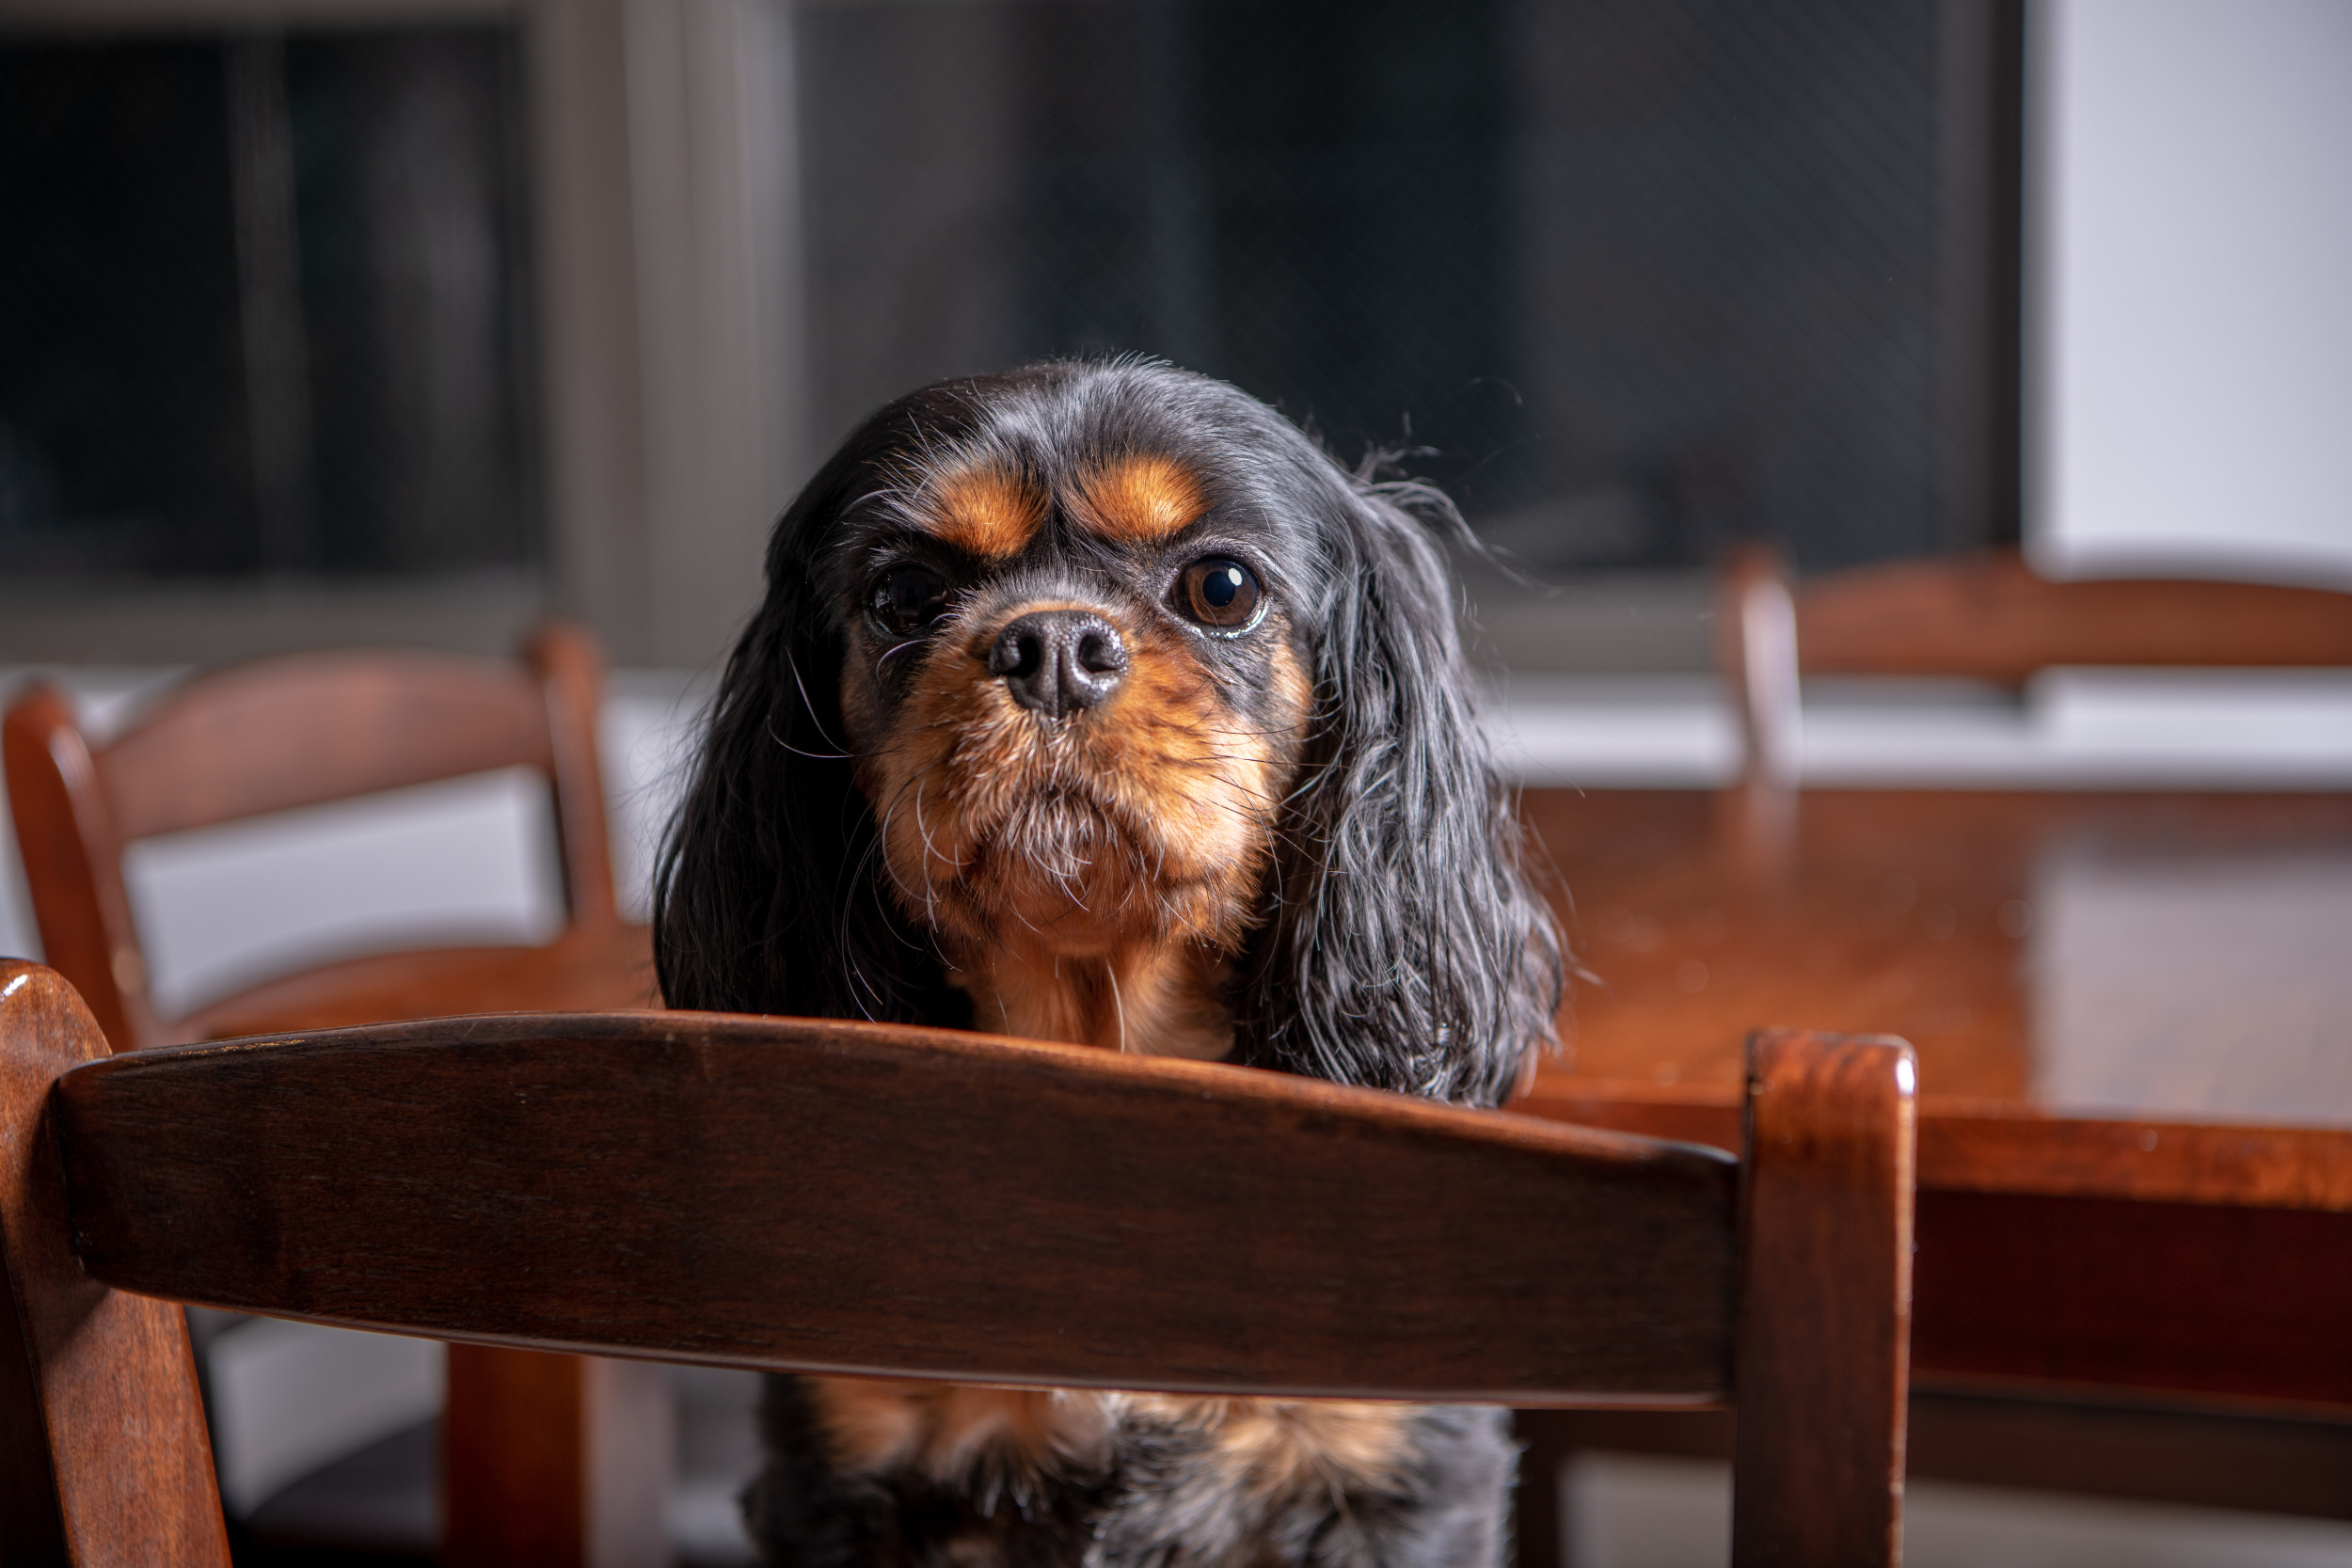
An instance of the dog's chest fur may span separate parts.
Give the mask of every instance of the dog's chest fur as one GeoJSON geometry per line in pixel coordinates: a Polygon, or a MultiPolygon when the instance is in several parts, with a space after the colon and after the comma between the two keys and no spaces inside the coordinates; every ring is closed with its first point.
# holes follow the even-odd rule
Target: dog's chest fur
{"type": "Polygon", "coordinates": [[[782,1561],[818,1568],[1200,1568],[1283,1563],[1413,1568],[1485,1568],[1502,1556],[1497,1499],[1508,1489],[1516,1461],[1502,1412],[1457,1407],[1009,1389],[862,1380],[772,1378],[763,1416],[771,1459],[748,1501],[752,1524],[782,1561]]]}
{"type": "Polygon", "coordinates": [[[973,998],[975,1027],[1017,1037],[1088,1044],[1120,1052],[1216,1061],[1231,1053],[1233,1036],[1231,1011],[1222,999],[1232,974],[1231,960],[1190,942],[1125,943],[1099,956],[1077,957],[1031,954],[1009,944],[983,954],[952,979],[973,998]]]}

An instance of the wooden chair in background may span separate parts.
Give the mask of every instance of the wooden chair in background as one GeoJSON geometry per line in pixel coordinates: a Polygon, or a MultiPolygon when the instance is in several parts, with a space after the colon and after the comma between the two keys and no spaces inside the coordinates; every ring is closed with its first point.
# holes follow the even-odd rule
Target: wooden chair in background
{"type": "MultiPolygon", "coordinates": [[[[1749,546],[1733,555],[1717,582],[1717,652],[1745,746],[1741,777],[1722,798],[1715,848],[1742,875],[1783,879],[1798,865],[1801,767],[1800,682],[1813,675],[1959,677],[2015,690],[2052,667],[2184,669],[2352,669],[2352,594],[2323,589],[2188,580],[2051,580],[2034,575],[2017,550],[1887,563],[1795,580],[1770,547],[1749,546]]],[[[1955,1387],[1932,1388],[1913,1410],[1915,1474],[1979,1483],[2345,1518],[2344,1428],[2336,1417],[2316,1414],[2299,1430],[2292,1406],[2261,1411],[2185,1400],[2176,1408],[2147,1395],[2106,1399],[2060,1385],[1955,1387]]],[[[1580,1449],[1720,1457],[1730,1441],[1719,1418],[1581,1412],[1529,1423],[1533,1453],[1556,1465],[1580,1449]]]]}
{"type": "Polygon", "coordinates": [[[39,684],[16,698],[5,718],[6,776],[31,897],[47,960],[80,990],[118,1050],[283,1029],[485,1010],[646,1006],[654,992],[644,928],[624,925],[616,910],[606,805],[596,743],[602,669],[592,643],[580,631],[553,624],[532,637],[519,663],[418,652],[333,651],[262,660],[199,676],[166,692],[110,741],[93,747],[61,692],[39,684]],[[538,770],[553,792],[567,925],[545,946],[481,946],[372,956],[273,981],[180,1018],[159,1018],[122,869],[124,847],[139,839],[517,765],[538,770]]]}
{"type": "Polygon", "coordinates": [[[1785,563],[1769,546],[1750,546],[1736,553],[1719,580],[1717,622],[1718,657],[1737,705],[1749,782],[1786,788],[1798,778],[1799,680],[1805,674],[1955,676],[2018,688],[2041,671],[2058,666],[2251,668],[2352,667],[2352,594],[2321,589],[2195,580],[2051,580],[2036,576],[2014,548],[1962,557],[1905,561],[1850,570],[1793,585],[1785,563]]]}
{"type": "MultiPolygon", "coordinates": [[[[9,1291],[0,1304],[0,1518],[13,1564],[226,1564],[181,1301],[450,1338],[749,1367],[1020,1385],[1541,1404],[1738,1402],[1734,1560],[1857,1565],[1899,1560],[1914,1146],[1911,1051],[1904,1044],[1783,1032],[1753,1041],[1745,1157],[1238,1069],[899,1026],[689,1014],[467,1018],[113,1057],[71,989],[39,966],[0,962],[0,1214],[9,1291]]],[[[587,1560],[613,1561],[626,1544],[589,1540],[587,1560]]]]}
{"type": "MultiPolygon", "coordinates": [[[[92,745],[62,692],[38,685],[15,699],[2,726],[10,806],[45,957],[81,994],[115,1049],[454,1013],[657,1006],[648,934],[618,914],[597,740],[602,673],[594,644],[579,630],[552,624],[532,636],[518,662],[389,650],[316,653],[262,660],[198,676],[166,692],[108,742],[92,745]],[[538,770],[552,790],[567,920],[551,942],[393,953],[356,958],[270,981],[182,1017],[160,1017],[123,871],[124,847],[143,838],[517,765],[538,770]]],[[[502,1560],[471,1537],[552,1501],[551,1478],[584,1486],[607,1430],[644,1426],[662,1392],[631,1368],[617,1374],[580,1359],[453,1346],[444,1427],[444,1540],[457,1561],[502,1560]]]]}

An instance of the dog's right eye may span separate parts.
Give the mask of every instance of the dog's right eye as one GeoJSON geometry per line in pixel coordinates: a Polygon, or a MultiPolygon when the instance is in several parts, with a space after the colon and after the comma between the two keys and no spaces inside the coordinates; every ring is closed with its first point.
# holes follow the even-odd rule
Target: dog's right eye
{"type": "Polygon", "coordinates": [[[1200,625],[1223,632],[1246,631],[1255,621],[1263,594],[1256,576],[1242,562],[1224,556],[1208,556],[1188,565],[1180,577],[1181,607],[1200,625]]]}
{"type": "Polygon", "coordinates": [[[890,630],[905,636],[924,631],[946,612],[946,582],[937,572],[918,565],[901,565],[888,570],[877,580],[872,591],[871,606],[878,619],[890,630]]]}

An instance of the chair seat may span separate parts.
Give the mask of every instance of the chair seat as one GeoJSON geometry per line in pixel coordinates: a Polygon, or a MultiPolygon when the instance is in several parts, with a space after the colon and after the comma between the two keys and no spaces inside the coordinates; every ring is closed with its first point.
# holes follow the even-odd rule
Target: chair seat
{"type": "Polygon", "coordinates": [[[548,944],[418,950],[355,958],[250,988],[187,1017],[174,1028],[184,1043],[425,1017],[519,1011],[622,1011],[660,1007],[648,926],[617,924],[572,927],[548,944]]]}

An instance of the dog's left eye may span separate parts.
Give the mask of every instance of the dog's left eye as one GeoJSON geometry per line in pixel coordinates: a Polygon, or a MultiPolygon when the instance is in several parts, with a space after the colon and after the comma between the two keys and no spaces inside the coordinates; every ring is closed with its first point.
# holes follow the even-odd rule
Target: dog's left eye
{"type": "Polygon", "coordinates": [[[946,583],[937,572],[918,565],[899,565],[884,573],[874,584],[870,604],[878,619],[892,631],[903,635],[925,630],[945,612],[946,583]]]}
{"type": "Polygon", "coordinates": [[[1214,628],[1228,630],[1245,627],[1254,620],[1263,594],[1258,580],[1248,567],[1229,557],[1210,556],[1189,564],[1181,576],[1178,593],[1181,607],[1195,620],[1214,628]]]}

